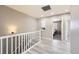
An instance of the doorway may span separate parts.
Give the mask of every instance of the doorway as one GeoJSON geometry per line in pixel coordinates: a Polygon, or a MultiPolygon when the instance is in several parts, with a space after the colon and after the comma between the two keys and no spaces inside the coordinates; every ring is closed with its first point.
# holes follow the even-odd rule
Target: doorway
{"type": "Polygon", "coordinates": [[[56,40],[61,40],[61,22],[63,21],[60,20],[58,21],[54,21],[53,24],[53,39],[56,40]]]}

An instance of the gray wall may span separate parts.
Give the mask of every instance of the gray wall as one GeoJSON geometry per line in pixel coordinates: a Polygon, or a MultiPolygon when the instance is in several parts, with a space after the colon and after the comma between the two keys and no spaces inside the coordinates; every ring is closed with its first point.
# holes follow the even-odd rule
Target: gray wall
{"type": "MultiPolygon", "coordinates": [[[[39,30],[39,25],[41,24],[38,24],[39,22],[40,21],[27,15],[12,9],[5,6],[0,6],[0,36],[2,36],[10,34],[8,27],[13,26],[17,27],[16,28],[16,33],[23,33],[28,32],[35,31],[39,30]]],[[[3,52],[5,53],[6,46],[6,42],[4,40],[3,43],[4,41],[3,46],[3,52]]],[[[10,38],[9,41],[9,49],[10,47],[11,44],[10,43],[10,38]]],[[[10,29],[13,30],[13,28],[10,29]]],[[[0,49],[1,51],[1,47],[0,49]]],[[[1,46],[1,45],[0,44],[0,46],[1,46]]]]}
{"type": "Polygon", "coordinates": [[[76,53],[77,54],[78,53],[79,55],[79,6],[72,6],[71,12],[72,10],[71,16],[72,14],[72,18],[71,21],[72,19],[71,24],[70,36],[71,42],[71,53],[74,53],[72,54],[76,53]]]}
{"type": "Polygon", "coordinates": [[[16,28],[16,33],[21,33],[25,32],[34,31],[38,30],[38,20],[27,15],[12,9],[5,6],[0,6],[0,35],[6,35],[10,34],[9,31],[8,27],[13,26],[17,27],[16,28]]]}

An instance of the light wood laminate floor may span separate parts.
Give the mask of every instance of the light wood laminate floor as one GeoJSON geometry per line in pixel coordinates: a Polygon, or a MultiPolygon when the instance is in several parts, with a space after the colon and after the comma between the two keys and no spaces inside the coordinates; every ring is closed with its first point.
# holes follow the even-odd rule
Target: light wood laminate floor
{"type": "Polygon", "coordinates": [[[27,50],[26,54],[69,54],[70,52],[70,42],[68,41],[63,41],[50,39],[42,39],[41,42],[28,51],[27,50]]]}

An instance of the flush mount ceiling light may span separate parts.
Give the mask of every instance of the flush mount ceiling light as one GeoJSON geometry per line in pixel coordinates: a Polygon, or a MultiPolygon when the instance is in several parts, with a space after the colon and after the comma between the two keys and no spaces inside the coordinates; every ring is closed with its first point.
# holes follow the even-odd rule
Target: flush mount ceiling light
{"type": "Polygon", "coordinates": [[[51,10],[51,9],[50,5],[45,5],[47,6],[43,6],[41,9],[44,11],[46,11],[51,10]]]}

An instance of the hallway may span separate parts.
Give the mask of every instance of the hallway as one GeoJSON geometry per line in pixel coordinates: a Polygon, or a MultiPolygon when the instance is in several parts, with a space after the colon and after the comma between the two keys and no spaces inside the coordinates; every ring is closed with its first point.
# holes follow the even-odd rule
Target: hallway
{"type": "Polygon", "coordinates": [[[71,18],[70,19],[71,14],[70,11],[66,12],[63,10],[67,9],[70,10],[70,6],[60,6],[46,5],[48,6],[39,5],[33,6],[35,5],[27,6],[28,5],[24,6],[16,6],[18,5],[13,6],[9,5],[11,6],[0,6],[0,10],[1,16],[0,15],[1,20],[0,21],[1,21],[0,26],[1,24],[0,29],[1,27],[0,32],[0,54],[23,54],[21,53],[30,54],[66,54],[64,53],[69,54],[70,52],[70,43],[69,41],[65,41],[64,40],[68,40],[69,39],[68,35],[69,37],[69,27],[70,29],[69,24],[70,24],[69,22],[71,18]],[[45,11],[42,9],[44,6],[45,8],[50,7],[50,10],[45,11]],[[51,14],[51,13],[55,13],[56,14],[51,14]],[[63,40],[63,41],[61,41],[59,40],[63,40]],[[62,7],[62,11],[61,9],[62,7]],[[45,13],[46,12],[48,13],[45,13]]]}
{"type": "Polygon", "coordinates": [[[25,53],[28,54],[69,54],[70,52],[70,43],[67,41],[62,41],[56,40],[46,39],[42,39],[40,43],[39,43],[31,49],[25,53]]]}

